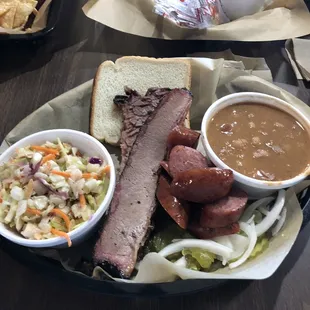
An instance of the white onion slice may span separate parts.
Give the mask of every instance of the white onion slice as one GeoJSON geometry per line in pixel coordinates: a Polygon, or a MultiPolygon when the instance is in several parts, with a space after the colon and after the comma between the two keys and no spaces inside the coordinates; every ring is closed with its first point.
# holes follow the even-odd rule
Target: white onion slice
{"type": "MultiPolygon", "coordinates": [[[[249,241],[247,237],[238,234],[234,234],[232,235],[231,235],[216,237],[213,240],[218,243],[230,248],[234,251],[233,252],[230,257],[229,260],[231,260],[239,258],[245,251],[248,246],[249,241]]],[[[222,264],[225,266],[227,263],[227,261],[223,259],[222,264]]]]}
{"type": "Polygon", "coordinates": [[[261,206],[267,206],[270,202],[274,200],[274,197],[266,197],[256,201],[247,207],[242,216],[240,220],[242,222],[247,222],[251,217],[256,209],[261,206]]]}
{"type": "MultiPolygon", "coordinates": [[[[266,207],[261,206],[259,208],[258,206],[258,211],[262,213],[263,215],[268,216],[268,215],[270,211],[265,208],[266,207]]],[[[280,216],[279,217],[278,215],[277,220],[280,220],[280,216]]]]}
{"type": "Polygon", "coordinates": [[[213,238],[213,241],[222,245],[229,248],[233,249],[233,245],[229,237],[230,236],[221,236],[213,238]]]}
{"type": "Polygon", "coordinates": [[[280,218],[276,225],[272,230],[272,236],[273,236],[277,235],[282,228],[285,222],[287,213],[287,209],[284,207],[281,214],[280,218]]]}
{"type": "Polygon", "coordinates": [[[247,224],[251,224],[253,221],[254,223],[255,215],[254,213],[250,219],[246,221],[247,224]]]}
{"type": "Polygon", "coordinates": [[[182,267],[186,268],[187,262],[185,257],[183,255],[181,258],[174,263],[174,265],[181,267],[182,267]]]}
{"type": "Polygon", "coordinates": [[[277,219],[283,208],[285,203],[285,190],[281,190],[278,192],[278,196],[274,205],[268,214],[260,223],[255,226],[256,232],[258,237],[265,233],[265,232],[271,228],[277,219]]]}
{"type": "Polygon", "coordinates": [[[240,266],[241,265],[249,258],[256,244],[257,240],[257,235],[255,229],[255,225],[253,221],[251,224],[248,224],[243,222],[239,222],[240,226],[240,229],[246,233],[248,237],[249,241],[249,245],[248,247],[241,257],[236,261],[230,264],[229,263],[229,268],[232,269],[233,269],[240,266]]]}
{"type": "Polygon", "coordinates": [[[215,242],[211,240],[207,240],[187,239],[181,240],[183,241],[173,243],[169,245],[160,251],[158,254],[164,257],[166,257],[172,254],[177,253],[181,251],[186,248],[200,248],[200,249],[209,251],[209,252],[217,255],[222,257],[224,261],[225,259],[229,260],[230,256],[233,251],[233,250],[227,247],[215,242]]]}

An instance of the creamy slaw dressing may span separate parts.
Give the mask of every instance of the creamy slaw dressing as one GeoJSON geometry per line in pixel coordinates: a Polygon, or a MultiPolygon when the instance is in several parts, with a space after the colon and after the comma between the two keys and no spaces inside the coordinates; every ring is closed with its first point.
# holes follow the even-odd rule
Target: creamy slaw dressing
{"type": "Polygon", "coordinates": [[[40,240],[60,236],[66,238],[70,247],[71,241],[67,234],[89,220],[99,207],[107,192],[109,184],[109,166],[100,158],[82,155],[77,148],[67,143],[61,142],[58,138],[57,142],[47,142],[42,145],[35,146],[33,145],[17,149],[15,154],[8,162],[0,165],[0,221],[19,233],[27,239],[40,240]]]}

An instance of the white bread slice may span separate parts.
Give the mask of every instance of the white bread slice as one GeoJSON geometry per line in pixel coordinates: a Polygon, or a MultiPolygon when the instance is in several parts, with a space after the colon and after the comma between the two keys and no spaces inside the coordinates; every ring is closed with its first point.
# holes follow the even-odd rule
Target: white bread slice
{"type": "MultiPolygon", "coordinates": [[[[113,100],[115,96],[124,94],[124,87],[127,86],[137,91],[143,96],[150,87],[185,88],[190,89],[191,79],[191,65],[189,60],[167,59],[157,59],[153,58],[128,56],[117,59],[115,64],[111,61],[106,61],[99,66],[94,80],[91,107],[90,132],[92,136],[103,142],[115,145],[119,143],[123,119],[120,110],[114,105],[113,100]]],[[[185,126],[189,127],[189,121],[188,119],[185,126]]]]}

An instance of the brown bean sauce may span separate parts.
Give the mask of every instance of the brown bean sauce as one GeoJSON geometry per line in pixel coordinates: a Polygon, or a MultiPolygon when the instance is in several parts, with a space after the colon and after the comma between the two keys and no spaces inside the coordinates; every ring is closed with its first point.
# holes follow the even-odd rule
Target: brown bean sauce
{"type": "Polygon", "coordinates": [[[294,177],[303,172],[310,164],[310,135],[294,117],[287,113],[278,109],[265,105],[253,103],[243,103],[227,107],[217,113],[211,121],[207,129],[207,134],[210,145],[219,158],[231,168],[245,175],[256,179],[268,181],[283,181],[294,177]]]}

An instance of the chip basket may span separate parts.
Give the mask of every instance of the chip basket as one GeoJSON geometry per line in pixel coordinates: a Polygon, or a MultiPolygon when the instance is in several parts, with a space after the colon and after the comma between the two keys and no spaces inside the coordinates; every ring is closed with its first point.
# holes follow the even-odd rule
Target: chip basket
{"type": "Polygon", "coordinates": [[[58,21],[61,11],[63,3],[63,0],[55,0],[51,2],[48,14],[47,20],[47,24],[45,28],[37,32],[32,33],[18,34],[12,34],[0,33],[0,41],[27,41],[39,39],[51,32],[55,27],[58,21]]]}

